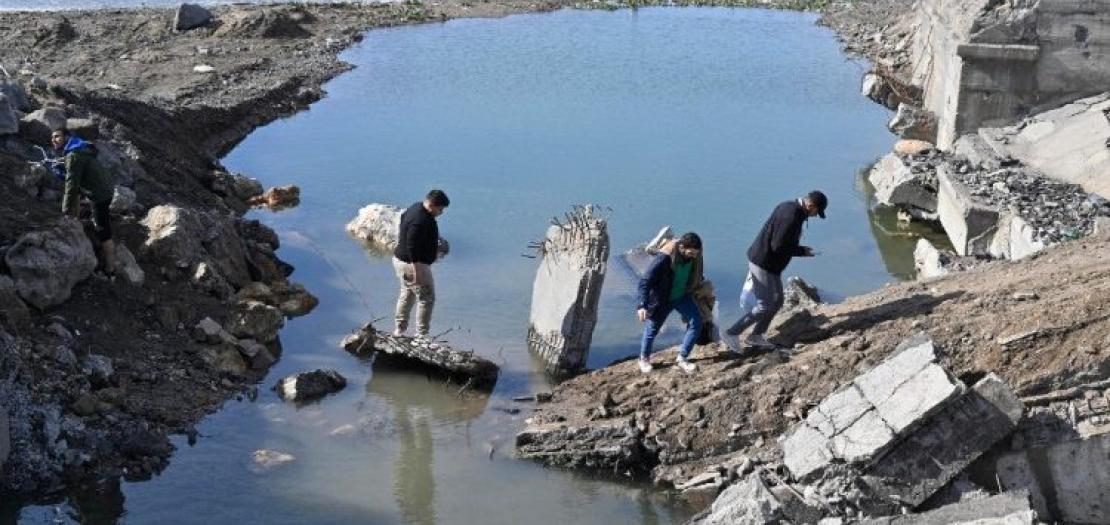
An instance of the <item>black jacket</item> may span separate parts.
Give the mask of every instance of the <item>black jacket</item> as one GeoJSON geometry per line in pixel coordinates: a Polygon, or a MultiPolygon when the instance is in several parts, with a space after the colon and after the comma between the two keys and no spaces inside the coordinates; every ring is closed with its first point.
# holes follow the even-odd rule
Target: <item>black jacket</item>
{"type": "Polygon", "coordinates": [[[416,202],[402,213],[397,246],[394,251],[394,256],[402,262],[432,264],[436,261],[439,235],[436,218],[428,211],[424,207],[422,202],[416,202]]]}
{"type": "Polygon", "coordinates": [[[800,203],[796,201],[788,201],[778,204],[747,251],[749,261],[773,274],[780,275],[794,256],[804,255],[804,251],[799,245],[802,228],[808,217],[800,203]]]}
{"type": "MultiPolygon", "coordinates": [[[[652,319],[658,319],[666,310],[669,305],[669,298],[675,276],[674,267],[676,263],[675,256],[672,251],[677,249],[673,242],[654,257],[638,285],[638,307],[646,309],[652,319]]],[[[694,265],[691,269],[686,286],[687,293],[693,293],[701,284],[704,279],[703,272],[703,254],[699,253],[698,257],[692,261],[694,265]]]]}

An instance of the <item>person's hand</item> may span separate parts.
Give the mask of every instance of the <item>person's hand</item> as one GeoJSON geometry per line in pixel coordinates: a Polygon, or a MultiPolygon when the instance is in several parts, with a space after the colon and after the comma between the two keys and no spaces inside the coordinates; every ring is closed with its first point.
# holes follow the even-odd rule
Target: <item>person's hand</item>
{"type": "Polygon", "coordinates": [[[803,246],[801,247],[803,252],[802,256],[808,257],[812,257],[816,255],[817,254],[813,249],[812,247],[807,246],[803,246]]]}
{"type": "Polygon", "coordinates": [[[639,308],[636,313],[636,316],[639,322],[643,322],[647,320],[648,314],[647,310],[643,308],[639,308]]]}

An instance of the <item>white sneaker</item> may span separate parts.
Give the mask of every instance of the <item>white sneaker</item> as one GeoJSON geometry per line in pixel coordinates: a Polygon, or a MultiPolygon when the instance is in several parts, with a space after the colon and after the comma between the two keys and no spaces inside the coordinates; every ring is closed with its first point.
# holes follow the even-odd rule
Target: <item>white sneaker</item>
{"type": "Polygon", "coordinates": [[[638,361],[639,367],[642,373],[646,374],[651,372],[653,369],[653,367],[649,360],[645,358],[639,358],[638,361]]]}
{"type": "Polygon", "coordinates": [[[393,331],[392,334],[395,337],[400,337],[404,336],[404,331],[398,328],[393,331]]]}
{"type": "Polygon", "coordinates": [[[680,355],[676,360],[677,365],[686,373],[693,373],[697,369],[696,365],[688,361],[688,359],[680,355]]]}
{"type": "Polygon", "coordinates": [[[777,345],[769,341],[762,335],[750,335],[744,340],[743,345],[746,347],[762,350],[772,350],[777,348],[777,345]]]}

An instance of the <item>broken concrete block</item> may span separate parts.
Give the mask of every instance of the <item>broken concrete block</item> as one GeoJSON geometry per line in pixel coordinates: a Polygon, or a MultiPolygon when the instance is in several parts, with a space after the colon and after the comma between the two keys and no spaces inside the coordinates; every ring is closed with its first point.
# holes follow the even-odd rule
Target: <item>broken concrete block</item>
{"type": "Polygon", "coordinates": [[[1023,490],[1028,492],[1033,509],[1037,511],[1038,515],[1044,519],[1051,518],[1043,492],[1027,452],[1021,451],[1002,455],[994,462],[998,481],[1002,490],[1011,491],[1023,490]]]}
{"type": "Polygon", "coordinates": [[[795,478],[803,479],[824,468],[836,457],[829,448],[829,439],[815,429],[803,423],[798,425],[784,437],[781,444],[783,452],[783,461],[795,478]]]}
{"type": "Polygon", "coordinates": [[[937,209],[941,224],[959,255],[988,255],[995,235],[998,231],[1000,219],[1000,212],[993,207],[974,198],[968,188],[949,174],[946,166],[941,165],[937,167],[938,186],[937,209]]]}
{"type": "Polygon", "coordinates": [[[904,139],[921,140],[936,143],[937,135],[937,119],[932,112],[910,104],[900,103],[894,116],[888,123],[888,129],[893,133],[904,139]]]}
{"type": "Polygon", "coordinates": [[[1038,514],[1043,520],[1053,520],[1071,523],[1110,523],[1110,434],[1102,434],[1090,438],[1059,443],[1046,447],[1016,452],[1002,456],[996,462],[998,478],[1003,487],[1024,489],[1029,491],[1038,514]]]}
{"type": "Polygon", "coordinates": [[[897,444],[877,462],[866,469],[861,479],[869,489],[872,498],[861,503],[861,510],[870,513],[888,513],[902,506],[917,507],[960,473],[973,461],[1014,430],[1023,410],[1022,402],[1008,385],[998,376],[991,374],[981,380],[966,393],[945,405],[943,409],[897,444]]]}
{"type": "Polygon", "coordinates": [[[1030,506],[1028,494],[1020,491],[1004,493],[986,498],[951,504],[925,513],[894,516],[862,520],[859,525],[1032,525],[1037,522],[1037,515],[1030,506]]]}
{"type": "Polygon", "coordinates": [[[847,429],[868,411],[874,407],[864,399],[858,388],[853,385],[849,386],[831,394],[807,415],[806,423],[826,437],[830,438],[847,429]]]}
{"type": "Polygon", "coordinates": [[[952,398],[962,393],[961,385],[950,377],[940,365],[930,364],[916,375],[905,382],[887,398],[876,405],[877,413],[895,433],[903,433],[922,420],[936,411],[952,398]]]}
{"type": "Polygon", "coordinates": [[[950,259],[947,254],[943,253],[938,249],[927,239],[922,238],[917,241],[914,252],[914,264],[919,279],[928,279],[946,275],[950,272],[946,266],[950,259]]]}
{"type": "Polygon", "coordinates": [[[913,173],[897,153],[890,153],[882,158],[869,172],[868,179],[875,189],[875,197],[879,203],[890,206],[895,206],[915,208],[929,212],[937,212],[937,191],[932,181],[928,180],[926,173],[913,173]]]}
{"type": "Polygon", "coordinates": [[[901,343],[892,354],[870,370],[854,379],[853,382],[868,401],[876,406],[886,401],[903,384],[915,376],[928,365],[935,362],[937,357],[932,340],[925,333],[918,333],[901,343]]]}
{"type": "Polygon", "coordinates": [[[738,525],[776,523],[783,518],[783,509],[781,504],[760,478],[757,472],[729,487],[717,498],[709,509],[689,521],[687,525],[738,525]]]}
{"type": "Polygon", "coordinates": [[[609,240],[606,220],[595,206],[577,206],[564,220],[549,227],[546,237],[539,245],[540,261],[533,287],[529,332],[527,337],[529,348],[543,360],[548,370],[556,374],[572,373],[582,368],[585,364],[597,319],[597,308],[606,271],[609,252],[609,240]]]}
{"type": "Polygon", "coordinates": [[[895,439],[895,434],[891,427],[885,423],[876,410],[870,410],[846,430],[833,437],[830,442],[830,448],[834,455],[850,463],[866,462],[876,457],[890,445],[895,439]]]}

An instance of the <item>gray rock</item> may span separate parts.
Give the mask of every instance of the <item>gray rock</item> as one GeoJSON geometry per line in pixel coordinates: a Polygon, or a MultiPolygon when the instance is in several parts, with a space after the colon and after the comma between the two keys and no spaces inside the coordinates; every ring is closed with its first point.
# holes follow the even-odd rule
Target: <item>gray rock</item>
{"type": "Polygon", "coordinates": [[[217,322],[210,317],[204,317],[194,328],[193,333],[194,339],[211,344],[224,343],[237,345],[239,341],[229,333],[217,322]]]}
{"type": "Polygon", "coordinates": [[[998,479],[1004,490],[1028,490],[1039,519],[1049,522],[1056,521],[1071,523],[1110,523],[1110,434],[1101,434],[1078,440],[1070,440],[1001,455],[995,462],[998,479]]]}
{"type": "Polygon", "coordinates": [[[144,243],[144,252],[150,257],[179,268],[189,267],[203,252],[204,225],[194,212],[172,205],[160,205],[151,208],[140,223],[148,229],[148,236],[144,243]]]}
{"type": "Polygon", "coordinates": [[[277,332],[284,324],[284,316],[279,309],[258,301],[248,300],[236,304],[228,322],[227,329],[231,334],[241,338],[251,338],[263,343],[272,342],[277,336],[277,332]]]}
{"type": "Polygon", "coordinates": [[[20,134],[28,140],[38,144],[45,144],[49,143],[52,130],[65,129],[66,121],[66,115],[63,109],[55,107],[45,107],[25,115],[20,122],[20,134]]]}
{"type": "Polygon", "coordinates": [[[822,303],[817,287],[811,285],[799,276],[791,276],[787,280],[786,286],[784,292],[784,308],[811,308],[822,303]]]}
{"type": "Polygon", "coordinates": [[[51,229],[30,232],[22,236],[5,254],[5,262],[14,280],[19,294],[27,302],[41,310],[64,302],[69,299],[73,287],[91,274],[97,263],[93,248],[80,223],[74,219],[63,218],[57,226],[51,229]]]}
{"type": "Polygon", "coordinates": [[[223,299],[233,296],[234,290],[230,284],[216,271],[207,262],[201,262],[197,264],[191,277],[191,281],[202,289],[207,291],[223,299]]]}
{"type": "Polygon", "coordinates": [[[937,119],[930,111],[905,103],[900,103],[895,115],[888,124],[890,131],[902,138],[927,141],[935,144],[937,139],[937,119]]]}
{"type": "Polygon", "coordinates": [[[264,190],[262,184],[256,179],[239,174],[233,174],[233,191],[236,196],[244,201],[262,194],[264,190]]]}
{"type": "Polygon", "coordinates": [[[31,322],[30,312],[24,302],[19,298],[15,283],[11,278],[6,275],[0,274],[0,321],[6,322],[10,327],[14,329],[17,333],[28,328],[31,322]]]}
{"type": "Polygon", "coordinates": [[[343,389],[346,385],[346,379],[335,370],[317,370],[310,372],[305,372],[289,376],[280,380],[275,384],[274,389],[283,400],[290,401],[307,401],[320,398],[343,389]]]}
{"type": "Polygon", "coordinates": [[[530,321],[527,339],[530,350],[542,360],[549,371],[556,374],[568,374],[580,370],[585,364],[597,319],[597,309],[606,272],[609,253],[609,240],[606,220],[595,206],[578,206],[567,215],[564,222],[550,226],[539,250],[540,260],[533,286],[530,321]]]}
{"type": "Polygon", "coordinates": [[[22,112],[27,112],[31,110],[31,102],[23,86],[16,80],[0,78],[0,94],[6,97],[14,110],[22,112]]]}
{"type": "Polygon", "coordinates": [[[106,141],[100,141],[96,143],[97,149],[97,158],[105,169],[114,176],[117,184],[128,187],[133,187],[138,179],[146,177],[146,172],[137,159],[137,153],[134,147],[127,143],[117,143],[106,141]]]}
{"type": "Polygon", "coordinates": [[[0,93],[0,135],[9,135],[18,133],[20,120],[12,104],[7,95],[0,93]]]}
{"type": "Polygon", "coordinates": [[[138,263],[130,250],[121,242],[116,242],[116,254],[117,272],[130,284],[134,286],[142,286],[145,281],[145,272],[138,263]]]}
{"type": "Polygon", "coordinates": [[[361,347],[360,352],[379,351],[378,359],[388,360],[399,365],[406,365],[414,368],[428,370],[480,389],[492,389],[499,375],[499,367],[491,361],[475,354],[474,352],[454,349],[445,343],[393,335],[375,331],[367,332],[365,326],[363,330],[364,337],[370,337],[368,347],[361,347]]]}
{"type": "Polygon", "coordinates": [[[782,505],[761,479],[757,471],[749,475],[744,479],[732,485],[719,495],[710,508],[690,520],[686,525],[762,525],[770,523],[777,523],[784,518],[782,505]]]}
{"type": "Polygon", "coordinates": [[[98,139],[100,135],[98,126],[96,122],[90,119],[80,118],[68,118],[65,122],[65,129],[71,133],[85,140],[94,140],[98,139]]]}
{"type": "Polygon", "coordinates": [[[919,279],[929,279],[946,275],[949,273],[948,264],[952,258],[946,253],[942,252],[926,239],[922,238],[917,241],[914,252],[915,267],[919,279]]]}
{"type": "Polygon", "coordinates": [[[994,241],[995,234],[999,231],[1000,211],[974,194],[970,188],[956,177],[954,172],[942,166],[938,171],[938,186],[937,211],[942,225],[959,255],[989,255],[991,245],[994,241]]]}
{"type": "Polygon", "coordinates": [[[869,172],[868,180],[875,189],[875,197],[878,202],[885,205],[914,208],[928,212],[937,212],[937,192],[935,179],[928,173],[914,173],[903,161],[901,157],[894,153],[890,153],[882,158],[869,172]]]}
{"type": "Polygon", "coordinates": [[[39,188],[46,178],[51,176],[48,170],[40,164],[32,164],[27,167],[26,171],[20,170],[14,173],[13,181],[17,187],[23,190],[29,195],[33,197],[39,195],[39,188]]]}
{"type": "Polygon", "coordinates": [[[1039,522],[1037,514],[1031,509],[1028,493],[1015,491],[980,499],[952,504],[923,513],[868,519],[861,521],[858,525],[1032,525],[1039,522]]]}
{"type": "Polygon", "coordinates": [[[266,303],[274,306],[277,302],[276,296],[269,286],[261,282],[250,282],[245,285],[236,292],[235,296],[237,300],[254,300],[266,303]]]}
{"type": "Polygon", "coordinates": [[[81,360],[81,368],[94,388],[104,388],[112,385],[115,377],[115,371],[110,358],[96,354],[90,354],[81,360]]]}
{"type": "Polygon", "coordinates": [[[208,25],[214,18],[212,13],[207,9],[199,5],[188,3],[181,4],[176,12],[174,20],[174,28],[178,31],[186,31],[208,25]]]}
{"type": "Polygon", "coordinates": [[[137,204],[137,196],[135,191],[125,186],[116,185],[110,207],[111,211],[122,214],[130,212],[137,204]]]}

